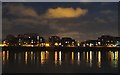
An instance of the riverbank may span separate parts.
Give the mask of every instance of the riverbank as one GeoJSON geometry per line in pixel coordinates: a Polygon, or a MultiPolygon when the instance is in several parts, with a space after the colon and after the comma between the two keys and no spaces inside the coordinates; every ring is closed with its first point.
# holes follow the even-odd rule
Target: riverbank
{"type": "Polygon", "coordinates": [[[87,50],[94,51],[102,51],[106,50],[104,51],[109,50],[115,50],[115,51],[120,49],[120,47],[24,47],[14,46],[11,46],[7,47],[2,47],[2,49],[3,51],[8,50],[22,51],[28,51],[26,50],[30,51],[28,50],[41,51],[47,51],[45,50],[52,51],[60,51],[58,50],[63,51],[89,51],[87,50]]]}

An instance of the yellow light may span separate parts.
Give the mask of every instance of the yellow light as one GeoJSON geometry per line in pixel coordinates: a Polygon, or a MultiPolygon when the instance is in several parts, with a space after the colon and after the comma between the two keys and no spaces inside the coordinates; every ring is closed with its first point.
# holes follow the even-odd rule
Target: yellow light
{"type": "Polygon", "coordinates": [[[26,50],[25,55],[25,64],[29,63],[28,62],[28,52],[26,50]]]}
{"type": "Polygon", "coordinates": [[[87,53],[86,61],[88,64],[88,51],[87,53]]]}
{"type": "Polygon", "coordinates": [[[49,53],[50,52],[46,51],[46,61],[49,57],[49,53]]]}
{"type": "Polygon", "coordinates": [[[2,64],[6,63],[5,62],[5,51],[3,51],[2,54],[2,64]]]}
{"type": "Polygon", "coordinates": [[[48,47],[51,45],[48,43],[46,43],[45,46],[48,47]]]}
{"type": "Polygon", "coordinates": [[[45,60],[45,52],[43,51],[41,51],[41,64],[44,64],[45,60]]]}
{"type": "Polygon", "coordinates": [[[101,65],[101,52],[99,50],[98,55],[98,66],[100,69],[101,65]]]}
{"type": "Polygon", "coordinates": [[[72,52],[72,65],[74,62],[74,52],[72,52]]]}
{"type": "Polygon", "coordinates": [[[118,51],[114,51],[116,52],[111,52],[111,65],[114,67],[118,67],[118,51]]]}
{"type": "Polygon", "coordinates": [[[78,66],[80,63],[80,52],[78,52],[78,66]]]}
{"type": "Polygon", "coordinates": [[[6,44],[0,44],[0,47],[9,46],[6,44]]]}
{"type": "Polygon", "coordinates": [[[118,51],[115,52],[116,58],[117,61],[118,59],[118,51]]]}
{"type": "Polygon", "coordinates": [[[55,51],[55,64],[57,64],[57,57],[58,59],[57,55],[57,51],[55,51]]]}
{"type": "Polygon", "coordinates": [[[60,44],[56,43],[53,45],[57,46],[60,44]]]}

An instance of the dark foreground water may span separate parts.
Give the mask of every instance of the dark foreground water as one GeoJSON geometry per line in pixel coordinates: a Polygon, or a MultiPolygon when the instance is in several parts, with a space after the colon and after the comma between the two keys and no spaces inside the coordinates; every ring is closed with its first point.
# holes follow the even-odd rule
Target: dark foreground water
{"type": "Polygon", "coordinates": [[[98,51],[94,50],[90,51],[90,50],[72,50],[60,50],[56,51],[50,50],[29,50],[29,47],[28,50],[23,50],[19,51],[17,50],[13,51],[11,50],[3,50],[2,53],[2,73],[118,73],[118,60],[119,50],[102,50],[98,51]]]}

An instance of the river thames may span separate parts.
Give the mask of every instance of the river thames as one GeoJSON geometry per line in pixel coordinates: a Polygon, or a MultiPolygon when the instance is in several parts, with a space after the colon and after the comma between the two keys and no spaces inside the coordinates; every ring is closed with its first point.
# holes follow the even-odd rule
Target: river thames
{"type": "Polygon", "coordinates": [[[23,50],[18,49],[14,50],[9,48],[8,49],[4,49],[1,51],[2,57],[1,55],[2,61],[2,71],[3,75],[5,73],[118,73],[118,69],[119,57],[118,58],[119,53],[120,53],[118,49],[113,50],[109,49],[105,50],[97,50],[93,48],[93,50],[74,50],[74,47],[73,50],[47,50],[49,49],[44,50],[40,50],[35,48],[35,51],[33,47],[32,51],[30,48],[27,48],[23,50]]]}

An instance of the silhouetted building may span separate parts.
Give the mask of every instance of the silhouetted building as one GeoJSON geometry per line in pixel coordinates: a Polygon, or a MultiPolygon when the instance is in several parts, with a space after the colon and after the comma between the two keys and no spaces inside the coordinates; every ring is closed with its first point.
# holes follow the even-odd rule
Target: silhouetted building
{"type": "Polygon", "coordinates": [[[49,39],[50,46],[52,47],[59,46],[60,41],[60,37],[56,36],[51,36],[49,39]]]}
{"type": "Polygon", "coordinates": [[[100,41],[102,47],[103,46],[115,46],[119,45],[120,39],[120,37],[116,37],[108,35],[103,35],[97,39],[99,40],[97,41],[100,41]]]}
{"type": "Polygon", "coordinates": [[[60,45],[63,47],[75,47],[76,45],[76,41],[73,39],[69,37],[65,37],[61,39],[60,45]]]}
{"type": "Polygon", "coordinates": [[[98,40],[86,40],[88,41],[81,42],[80,46],[85,47],[91,47],[100,46],[100,44],[98,40]]]}
{"type": "Polygon", "coordinates": [[[42,46],[42,48],[45,44],[45,39],[42,37],[38,35],[40,34],[36,33],[26,33],[28,34],[24,34],[24,44],[29,44],[38,46],[42,46]]]}
{"type": "Polygon", "coordinates": [[[13,35],[7,35],[5,39],[2,41],[4,45],[5,44],[11,46],[15,46],[17,42],[16,37],[13,35]]]}

